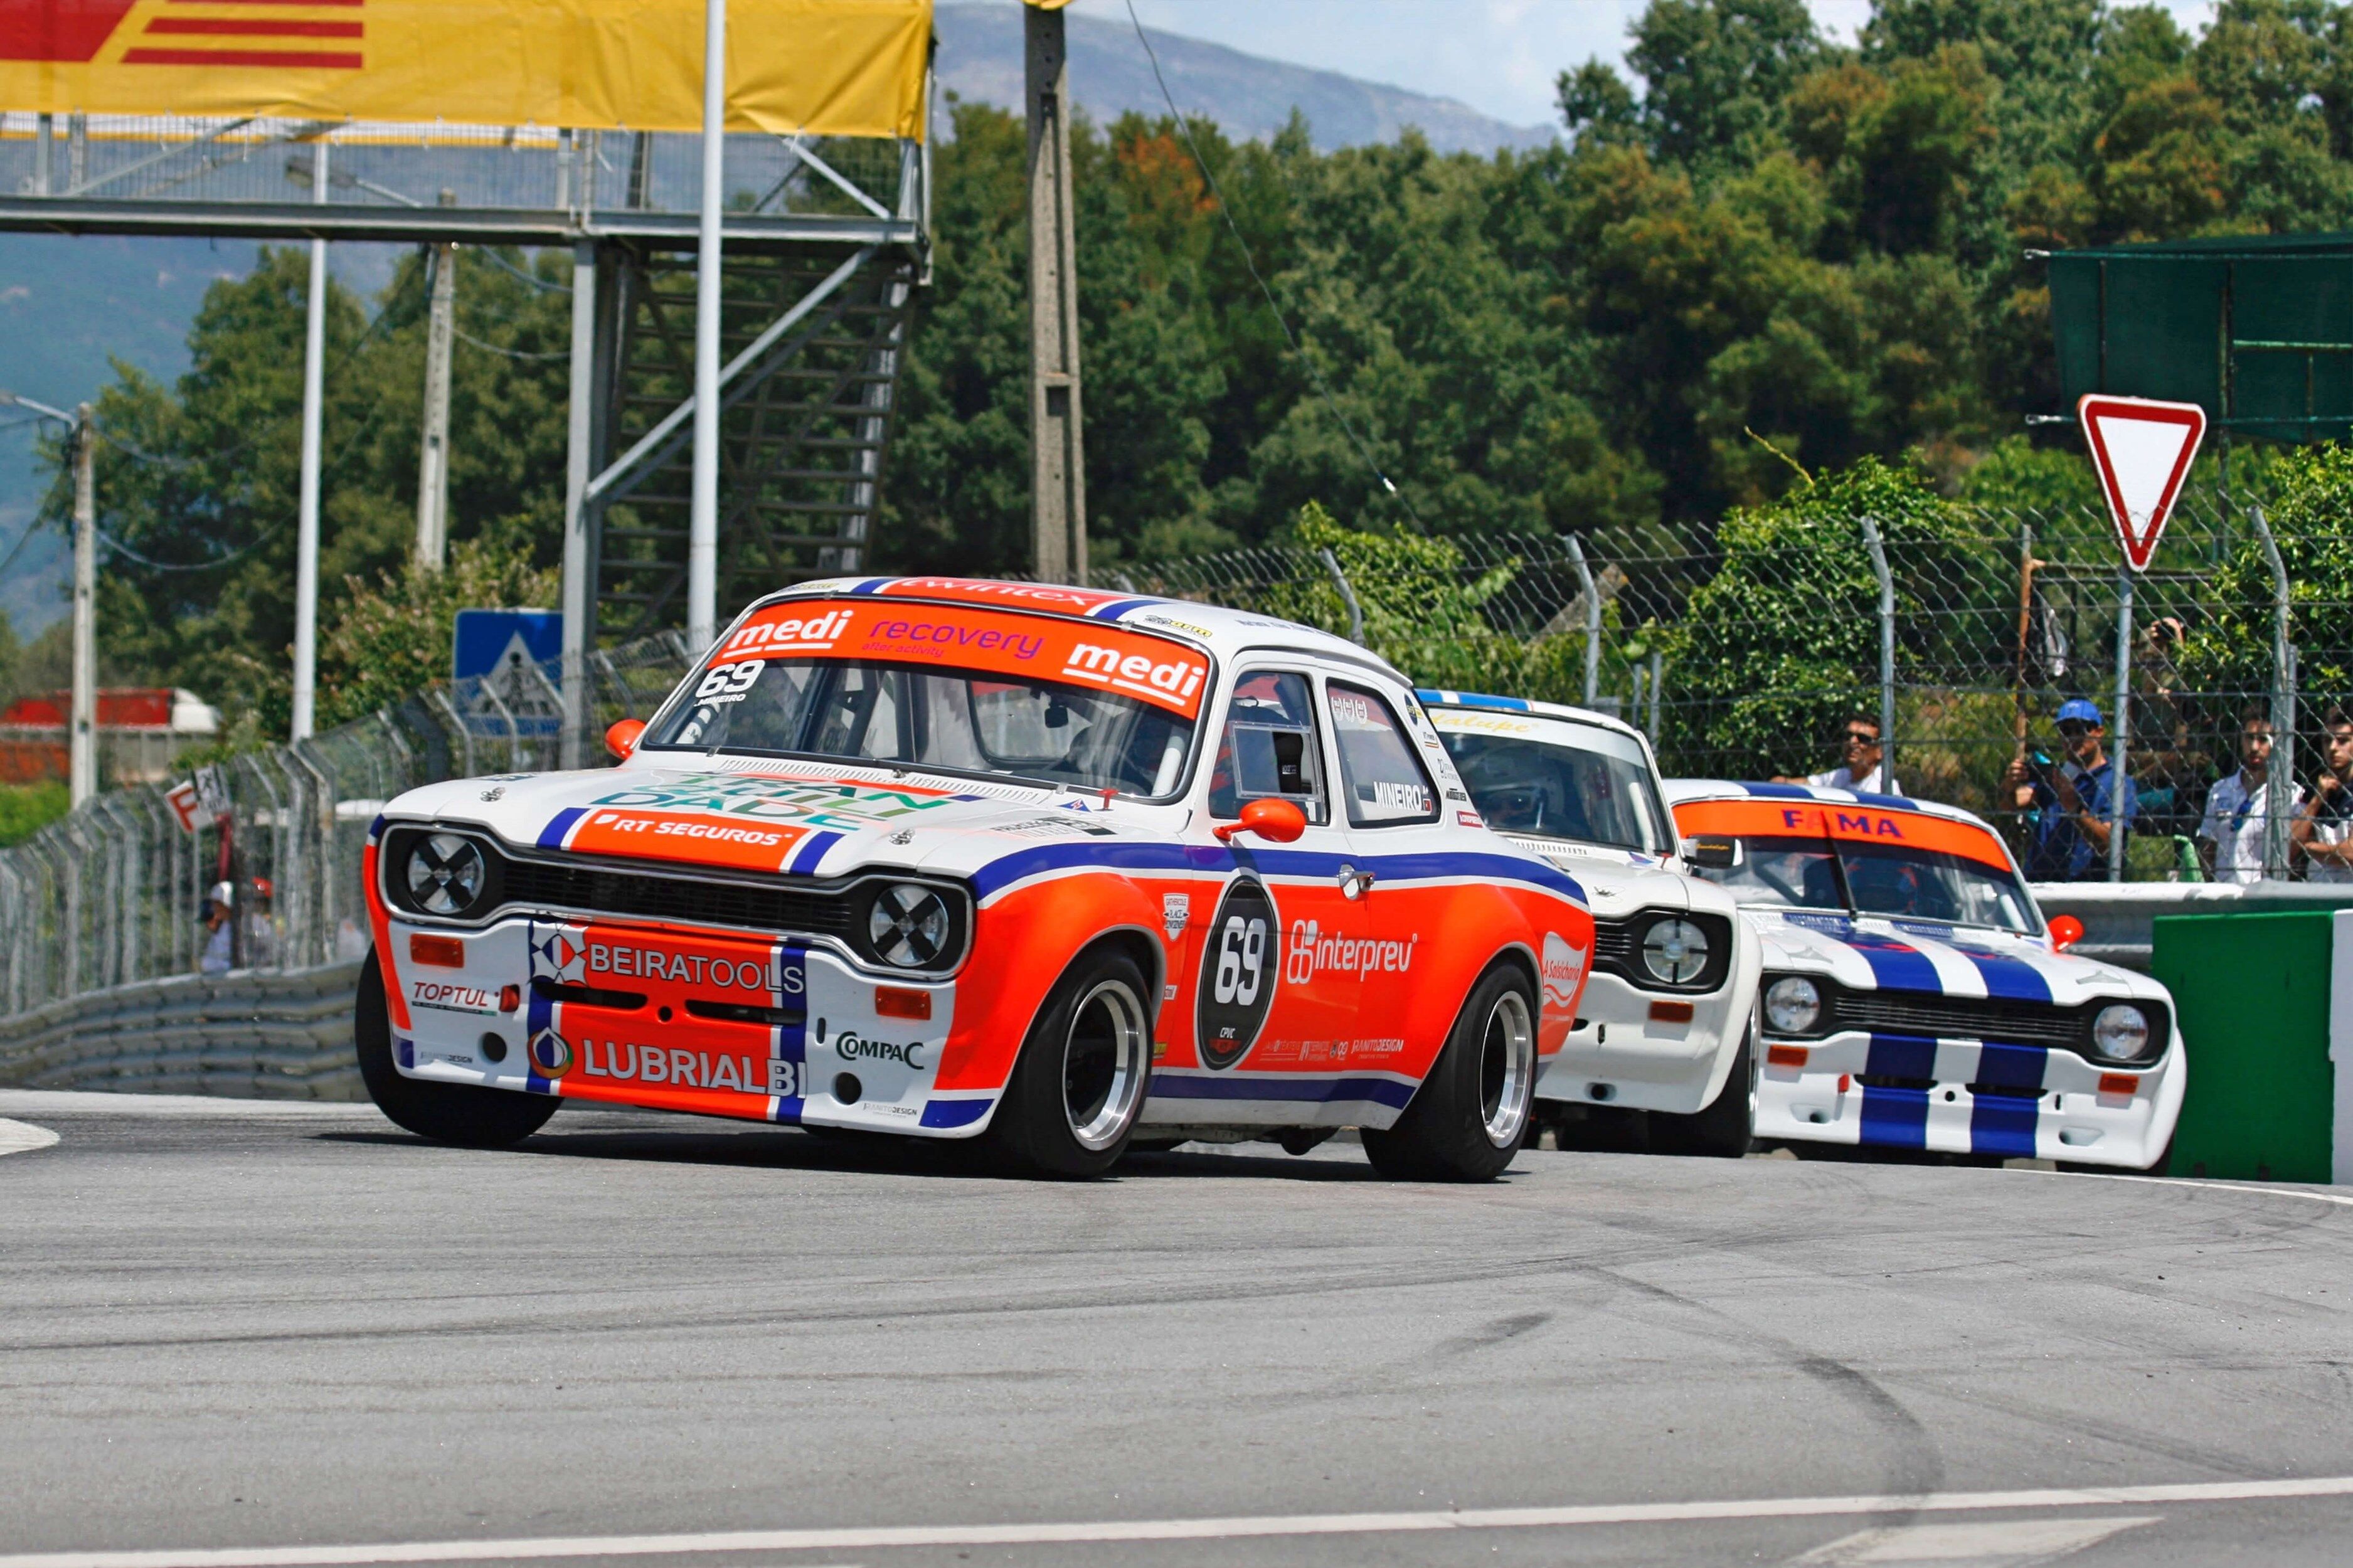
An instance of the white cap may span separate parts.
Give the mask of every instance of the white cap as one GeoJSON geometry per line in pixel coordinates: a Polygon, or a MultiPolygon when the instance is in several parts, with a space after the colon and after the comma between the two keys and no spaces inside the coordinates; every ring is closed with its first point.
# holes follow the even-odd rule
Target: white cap
{"type": "Polygon", "coordinates": [[[231,883],[226,880],[215,884],[208,894],[211,903],[222,906],[233,906],[233,888],[231,883]]]}

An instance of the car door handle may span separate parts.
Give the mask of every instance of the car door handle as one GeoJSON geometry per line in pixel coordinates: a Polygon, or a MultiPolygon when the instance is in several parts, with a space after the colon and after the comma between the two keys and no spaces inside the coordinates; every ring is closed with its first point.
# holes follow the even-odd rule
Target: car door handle
{"type": "Polygon", "coordinates": [[[1353,900],[1360,899],[1369,892],[1376,880],[1376,874],[1369,870],[1358,870],[1352,866],[1345,865],[1337,872],[1336,882],[1345,898],[1353,900]]]}

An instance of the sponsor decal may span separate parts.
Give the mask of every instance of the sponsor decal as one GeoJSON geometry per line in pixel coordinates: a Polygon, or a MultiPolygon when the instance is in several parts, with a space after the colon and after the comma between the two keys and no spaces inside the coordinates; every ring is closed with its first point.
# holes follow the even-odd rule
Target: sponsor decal
{"type": "Polygon", "coordinates": [[[797,657],[829,652],[852,622],[852,610],[848,607],[830,608],[812,616],[793,605],[782,605],[755,616],[729,637],[714,656],[717,661],[797,657]]]}
{"type": "Polygon", "coordinates": [[[1401,1037],[1379,1037],[1352,1040],[1269,1040],[1260,1047],[1257,1057],[1260,1065],[1344,1065],[1352,1060],[1401,1055],[1405,1046],[1401,1037]]]}
{"type": "Polygon", "coordinates": [[[494,1015],[500,1012],[497,991],[461,984],[421,980],[413,982],[409,999],[411,1006],[456,1013],[494,1015]]]}
{"type": "Polygon", "coordinates": [[[1072,820],[1067,816],[1042,816],[1004,825],[992,829],[994,833],[1009,837],[1047,839],[1078,837],[1116,837],[1116,829],[1072,820]]]}
{"type": "Polygon", "coordinates": [[[1573,1007],[1586,971],[1589,950],[1572,947],[1557,932],[1546,931],[1543,946],[1543,1010],[1566,1012],[1573,1007]]]}
{"type": "Polygon", "coordinates": [[[1356,787],[1359,800],[1381,808],[1385,811],[1404,815],[1422,815],[1430,809],[1428,793],[1420,784],[1393,781],[1376,780],[1360,783],[1356,787]]]}
{"type": "Polygon", "coordinates": [[[531,1039],[528,1049],[533,1065],[543,1076],[550,1078],[561,1077],[573,1065],[574,1056],[570,1044],[552,1028],[540,1030],[531,1039]]]}
{"type": "Polygon", "coordinates": [[[1475,811],[1466,810],[1457,810],[1457,820],[1459,826],[1474,828],[1480,828],[1484,826],[1483,819],[1475,811]]]}
{"type": "Polygon", "coordinates": [[[706,773],[621,789],[590,802],[589,822],[607,814],[607,809],[637,816],[651,814],[722,817],[756,825],[854,830],[871,827],[961,801],[976,801],[986,797],[914,784],[871,785],[837,779],[801,779],[706,773]]]}
{"type": "Polygon", "coordinates": [[[1190,713],[1198,708],[1208,662],[1189,650],[1168,647],[1169,658],[1155,658],[1153,651],[1122,651],[1134,646],[1129,638],[1115,642],[1081,642],[1071,648],[1060,673],[1061,679],[1100,686],[1190,713]]]}
{"type": "Polygon", "coordinates": [[[800,994],[804,983],[804,968],[774,953],[757,960],[662,951],[655,948],[591,942],[587,950],[587,969],[593,973],[723,988],[740,988],[763,994],[800,994]]]}
{"type": "Polygon", "coordinates": [[[1163,614],[1150,613],[1130,618],[1123,617],[1124,623],[1144,625],[1182,632],[1206,641],[1214,641],[1214,633],[1208,628],[1163,614]]]}
{"type": "Polygon", "coordinates": [[[901,578],[878,588],[877,596],[926,598],[974,604],[1003,604],[1081,615],[1136,595],[1070,587],[932,576],[901,578]]]}
{"type": "Polygon", "coordinates": [[[528,940],[529,980],[562,984],[579,984],[584,978],[586,945],[580,929],[534,922],[530,925],[528,940]]]}
{"type": "Polygon", "coordinates": [[[1899,843],[1913,848],[1958,856],[2006,872],[2012,867],[2001,841],[1985,828],[1929,814],[1750,798],[1686,802],[1673,808],[1678,829],[1684,834],[1735,834],[1753,837],[1804,837],[1899,843]]]}
{"type": "Polygon", "coordinates": [[[1175,942],[1189,923],[1189,895],[1179,893],[1164,894],[1163,908],[1164,929],[1169,942],[1175,942]]]}
{"type": "Polygon", "coordinates": [[[1342,931],[1323,932],[1317,921],[1304,920],[1293,922],[1284,965],[1284,981],[1293,985],[1309,984],[1319,973],[1335,973],[1361,978],[1375,973],[1402,973],[1409,972],[1419,939],[1417,931],[1403,942],[1381,939],[1356,939],[1342,931]]]}
{"type": "Polygon", "coordinates": [[[922,1041],[897,1043],[869,1039],[847,1029],[836,1036],[832,1048],[843,1058],[849,1060],[890,1060],[914,1071],[921,1071],[924,1065],[920,1053],[928,1047],[922,1041]]]}
{"type": "Polygon", "coordinates": [[[1243,875],[1228,883],[1210,922],[1197,987],[1197,1038],[1203,1065],[1217,1070],[1231,1067],[1248,1053],[1264,1025],[1277,987],[1274,971],[1280,917],[1269,889],[1255,877],[1243,875]]]}
{"type": "Polygon", "coordinates": [[[1469,712],[1450,709],[1442,709],[1431,716],[1431,721],[1438,730],[1457,732],[1475,732],[1522,735],[1537,733],[1537,726],[1531,721],[1486,712],[1469,712]]]}
{"type": "Polygon", "coordinates": [[[637,1081],[640,1085],[709,1089],[793,1097],[800,1092],[800,1063],[756,1057],[745,1051],[700,1049],[590,1039],[581,1043],[581,1068],[586,1077],[637,1081]]]}

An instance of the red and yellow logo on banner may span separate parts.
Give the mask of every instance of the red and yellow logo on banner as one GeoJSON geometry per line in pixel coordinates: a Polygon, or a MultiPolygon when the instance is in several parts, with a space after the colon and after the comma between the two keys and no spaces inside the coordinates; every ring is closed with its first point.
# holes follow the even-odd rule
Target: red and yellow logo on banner
{"type": "MultiPolygon", "coordinates": [[[[700,130],[704,0],[0,0],[0,109],[58,113],[169,114],[688,132],[700,130]]],[[[923,134],[923,78],[932,21],[930,0],[729,0],[729,131],[918,138],[923,134]]]]}

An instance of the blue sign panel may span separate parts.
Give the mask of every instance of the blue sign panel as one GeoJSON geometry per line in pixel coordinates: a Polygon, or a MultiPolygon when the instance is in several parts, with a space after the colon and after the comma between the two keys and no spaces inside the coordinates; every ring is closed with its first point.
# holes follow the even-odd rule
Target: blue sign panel
{"type": "MultiPolygon", "coordinates": [[[[456,614],[453,656],[453,678],[459,679],[487,677],[510,668],[511,660],[517,656],[536,665],[560,659],[563,650],[563,614],[541,609],[466,609],[456,614]]],[[[556,672],[550,670],[549,679],[557,680],[556,672]]]]}

